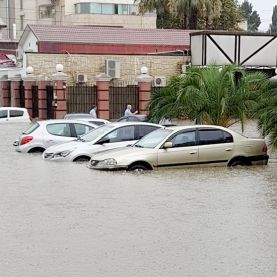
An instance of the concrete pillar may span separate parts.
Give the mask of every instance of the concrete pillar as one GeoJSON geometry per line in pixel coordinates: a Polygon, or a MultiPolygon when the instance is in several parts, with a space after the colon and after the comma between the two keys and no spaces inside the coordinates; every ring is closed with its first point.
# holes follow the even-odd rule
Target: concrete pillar
{"type": "Polygon", "coordinates": [[[2,107],[6,107],[11,106],[10,93],[10,81],[8,80],[8,76],[3,76],[0,80],[0,106],[2,107]]]}
{"type": "Polygon", "coordinates": [[[143,66],[141,70],[142,72],[143,73],[136,78],[139,88],[139,114],[145,114],[145,116],[148,112],[148,104],[150,100],[151,96],[151,92],[152,86],[153,77],[152,77],[147,74],[148,70],[147,68],[143,70],[143,66]]]}
{"type": "Polygon", "coordinates": [[[98,117],[104,119],[109,119],[109,92],[110,82],[112,78],[103,73],[97,76],[96,76],[97,96],[97,105],[98,117]]]}
{"type": "Polygon", "coordinates": [[[39,119],[47,119],[47,86],[50,85],[50,81],[44,80],[46,79],[39,79],[37,80],[38,90],[38,105],[39,115],[39,119]]]}
{"type": "Polygon", "coordinates": [[[68,78],[66,74],[62,72],[63,68],[63,66],[60,72],[59,69],[58,71],[59,67],[56,67],[56,68],[58,72],[52,75],[51,80],[53,81],[54,85],[54,95],[56,99],[56,109],[54,117],[57,119],[62,119],[67,112],[67,97],[66,82],[67,78],[68,78]]]}
{"type": "Polygon", "coordinates": [[[10,88],[11,94],[11,106],[16,107],[20,107],[20,88],[21,76],[15,76],[10,79],[11,90],[10,88]]]}

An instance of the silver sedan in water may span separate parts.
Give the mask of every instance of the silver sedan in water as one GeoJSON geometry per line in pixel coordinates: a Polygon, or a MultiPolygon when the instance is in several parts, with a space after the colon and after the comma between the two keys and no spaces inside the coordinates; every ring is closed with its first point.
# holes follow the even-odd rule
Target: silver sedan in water
{"type": "Polygon", "coordinates": [[[267,149],[264,139],[251,139],[223,127],[210,125],[196,125],[194,126],[179,126],[156,130],[143,138],[131,147],[127,147],[94,154],[91,158],[90,167],[94,169],[111,170],[125,169],[128,170],[150,170],[160,168],[166,168],[190,166],[209,165],[217,166],[224,165],[232,166],[239,165],[267,164],[268,160],[267,149]]]}

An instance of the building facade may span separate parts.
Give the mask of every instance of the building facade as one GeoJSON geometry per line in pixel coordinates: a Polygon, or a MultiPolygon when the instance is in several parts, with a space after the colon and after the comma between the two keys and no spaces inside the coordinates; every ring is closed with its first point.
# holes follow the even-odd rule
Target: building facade
{"type": "Polygon", "coordinates": [[[75,0],[0,0],[0,16],[3,27],[0,30],[0,39],[19,40],[25,28],[29,24],[35,24],[64,25],[87,25],[108,26],[130,28],[147,28],[152,29],[156,28],[156,13],[148,13],[142,16],[138,12],[138,5],[133,3],[133,0],[82,0],[84,1],[75,0]]]}

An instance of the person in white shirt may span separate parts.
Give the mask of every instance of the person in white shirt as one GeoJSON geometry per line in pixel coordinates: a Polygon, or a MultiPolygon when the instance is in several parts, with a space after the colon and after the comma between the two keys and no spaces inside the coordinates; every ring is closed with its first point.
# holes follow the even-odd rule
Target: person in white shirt
{"type": "Polygon", "coordinates": [[[96,110],[97,112],[97,107],[95,106],[93,106],[89,113],[91,114],[93,118],[97,118],[97,115],[96,110]]]}
{"type": "Polygon", "coordinates": [[[129,104],[128,104],[126,109],[124,113],[124,116],[129,116],[134,115],[138,113],[138,111],[135,111],[133,114],[131,110],[132,108],[133,107],[129,104]]]}

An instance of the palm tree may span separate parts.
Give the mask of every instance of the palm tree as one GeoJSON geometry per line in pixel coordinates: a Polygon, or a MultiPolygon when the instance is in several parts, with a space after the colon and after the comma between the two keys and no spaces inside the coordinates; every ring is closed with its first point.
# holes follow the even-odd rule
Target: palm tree
{"type": "Polygon", "coordinates": [[[255,114],[258,120],[258,126],[263,136],[267,136],[269,137],[269,141],[273,148],[277,149],[277,84],[276,82],[272,82],[269,87],[269,88],[260,98],[259,104],[256,110],[256,114],[255,114]]]}
{"type": "Polygon", "coordinates": [[[225,66],[220,70],[215,65],[204,69],[192,67],[185,75],[174,77],[171,81],[168,87],[159,94],[154,92],[149,104],[150,116],[153,121],[157,121],[163,117],[170,118],[184,116],[198,124],[207,124],[220,125],[225,127],[229,127],[235,123],[240,122],[243,131],[246,118],[253,116],[253,111],[258,105],[260,93],[267,89],[269,82],[265,75],[261,73],[247,73],[243,70],[232,65],[225,66]]]}
{"type": "Polygon", "coordinates": [[[189,28],[192,29],[197,29],[197,25],[199,16],[202,12],[204,8],[205,11],[211,12],[212,10],[214,0],[139,0],[135,0],[135,2],[139,2],[139,9],[140,13],[144,14],[145,12],[150,11],[157,10],[157,14],[165,13],[170,14],[174,16],[179,18],[180,24],[179,22],[179,27],[185,29],[189,28]]]}

